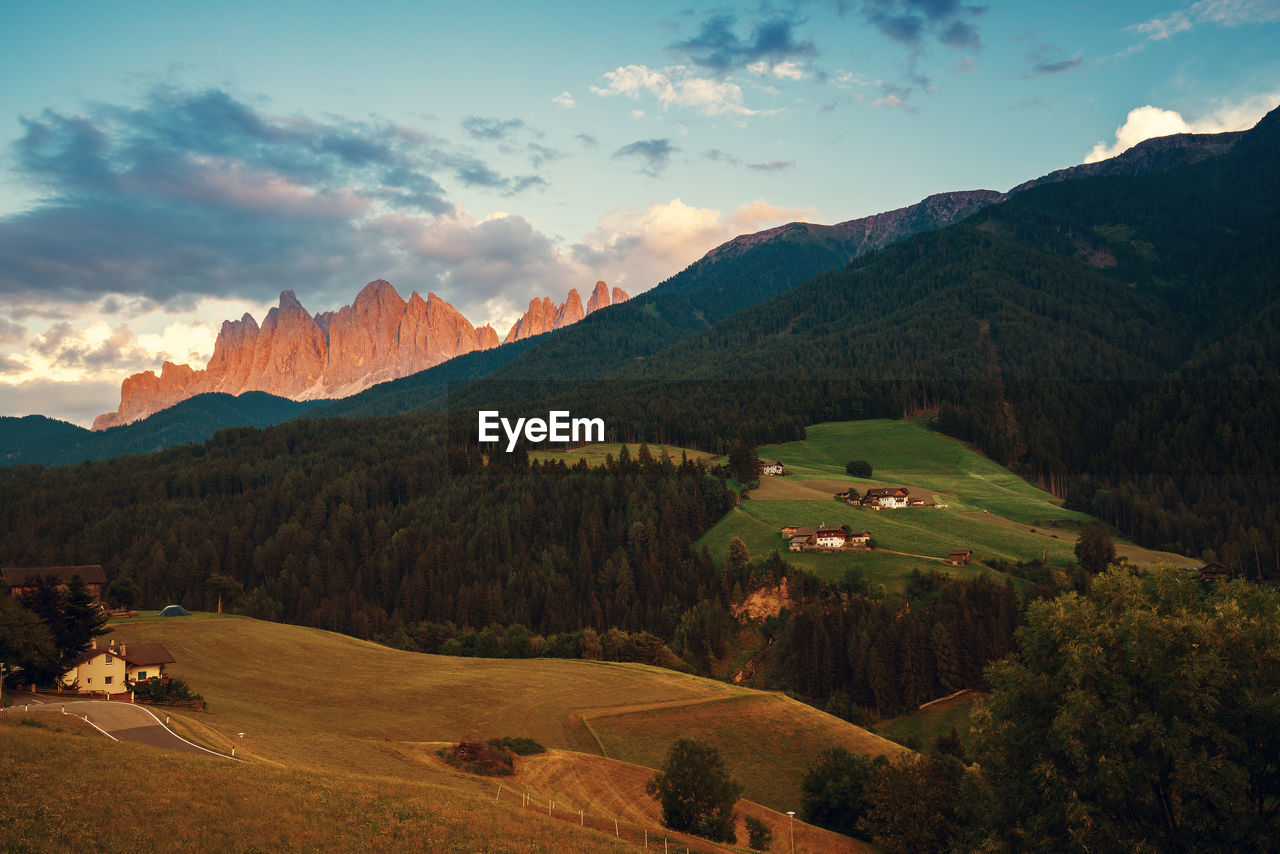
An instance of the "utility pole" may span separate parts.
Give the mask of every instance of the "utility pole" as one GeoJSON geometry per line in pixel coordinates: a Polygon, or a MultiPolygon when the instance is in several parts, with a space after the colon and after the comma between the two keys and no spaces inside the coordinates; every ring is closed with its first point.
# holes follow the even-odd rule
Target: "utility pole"
{"type": "Polygon", "coordinates": [[[791,854],[795,854],[794,837],[794,821],[795,811],[788,811],[787,813],[790,818],[789,822],[790,840],[790,844],[791,854]]]}

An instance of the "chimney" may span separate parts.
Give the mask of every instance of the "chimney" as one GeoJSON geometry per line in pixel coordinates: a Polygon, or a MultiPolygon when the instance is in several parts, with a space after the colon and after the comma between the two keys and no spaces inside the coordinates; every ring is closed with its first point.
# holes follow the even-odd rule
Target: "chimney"
{"type": "Polygon", "coordinates": [[[119,653],[121,657],[126,656],[126,644],[121,643],[119,649],[119,653]]]}
{"type": "Polygon", "coordinates": [[[96,650],[97,648],[97,643],[96,638],[92,638],[94,639],[91,639],[91,649],[96,650]]]}

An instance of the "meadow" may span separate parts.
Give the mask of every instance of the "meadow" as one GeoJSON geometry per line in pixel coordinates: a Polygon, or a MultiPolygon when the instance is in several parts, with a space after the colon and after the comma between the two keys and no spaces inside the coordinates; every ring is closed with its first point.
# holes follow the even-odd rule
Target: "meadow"
{"type": "Polygon", "coordinates": [[[635,849],[607,834],[505,805],[458,787],[411,780],[274,767],[175,753],[136,744],[112,742],[98,735],[82,737],[59,730],[69,726],[47,714],[49,725],[29,726],[10,720],[0,721],[0,751],[7,769],[22,772],[0,774],[0,848],[9,852],[62,852],[158,850],[188,852],[225,851],[259,852],[337,850],[355,851],[570,852],[626,851],[635,849]]]}
{"type": "MultiPolygon", "coordinates": [[[[584,460],[592,467],[604,464],[608,457],[618,459],[623,443],[597,443],[566,450],[533,451],[528,454],[531,460],[551,461],[562,460],[569,466],[573,466],[580,460],[584,460]]],[[[691,460],[710,461],[720,459],[716,455],[695,449],[661,444],[652,444],[647,446],[653,457],[660,458],[663,452],[667,453],[671,460],[678,464],[683,453],[691,460]]],[[[634,458],[638,454],[639,444],[629,442],[626,446],[630,455],[634,458]]]]}
{"type": "MultiPolygon", "coordinates": [[[[818,749],[835,744],[869,754],[900,752],[899,745],[784,696],[639,664],[550,659],[472,659],[404,652],[335,633],[232,616],[196,615],[190,618],[139,617],[112,621],[110,637],[122,642],[163,641],[178,660],[167,671],[189,682],[208,702],[208,712],[171,715],[175,728],[185,736],[214,749],[229,750],[255,764],[327,774],[385,777],[493,792],[492,781],[461,775],[437,759],[425,744],[511,735],[531,737],[550,748],[659,768],[672,741],[683,734],[703,738],[721,750],[732,773],[745,786],[745,797],[781,814],[799,804],[799,783],[818,749]]],[[[601,800],[610,789],[606,781],[596,781],[580,791],[599,793],[601,800]]],[[[607,804],[595,799],[578,807],[606,815],[607,804]]]]}
{"type": "MultiPolygon", "coordinates": [[[[1063,508],[1059,500],[960,442],[932,432],[912,421],[875,420],[819,424],[807,427],[805,440],[759,448],[762,461],[781,460],[789,474],[785,478],[763,477],[759,488],[698,541],[722,561],[734,536],[742,539],[753,556],[761,557],[774,550],[783,551],[787,560],[829,580],[838,580],[850,569],[860,569],[872,583],[899,590],[913,569],[939,569],[961,577],[993,573],[982,563],[1042,561],[1062,567],[1072,560],[1080,526],[1093,517],[1063,508]],[[790,553],[778,529],[785,525],[847,525],[853,530],[869,530],[880,552],[790,553]],[[852,487],[860,492],[880,486],[902,486],[946,506],[881,510],[851,506],[834,500],[834,493],[852,487]],[[971,549],[975,565],[949,568],[943,561],[951,549],[971,549]],[[872,478],[852,478],[844,472],[847,462],[865,459],[873,469],[872,478]]],[[[1180,556],[1117,542],[1117,552],[1137,565],[1187,561],[1180,556]]]]}

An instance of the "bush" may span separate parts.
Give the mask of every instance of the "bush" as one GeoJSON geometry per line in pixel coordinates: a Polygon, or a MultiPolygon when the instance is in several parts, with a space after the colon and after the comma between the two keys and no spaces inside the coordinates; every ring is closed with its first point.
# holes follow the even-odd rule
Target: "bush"
{"type": "Polygon", "coordinates": [[[753,816],[747,816],[745,822],[748,833],[750,849],[761,851],[768,851],[772,839],[772,830],[761,820],[753,816]]]}
{"type": "Polygon", "coordinates": [[[133,691],[135,700],[139,702],[157,702],[190,701],[203,699],[201,695],[192,691],[185,681],[168,677],[152,677],[144,681],[131,683],[129,687],[133,691]]]}
{"type": "Polygon", "coordinates": [[[494,751],[504,749],[520,756],[524,756],[545,753],[545,747],[531,738],[523,737],[508,737],[488,739],[487,746],[494,751]]]}
{"type": "Polygon", "coordinates": [[[451,748],[440,748],[437,753],[444,761],[452,766],[471,773],[484,776],[509,776],[514,774],[514,753],[501,746],[493,747],[495,740],[491,740],[488,747],[478,743],[462,742],[451,748]]]}
{"type": "Polygon", "coordinates": [[[870,478],[872,475],[872,468],[868,462],[864,460],[857,460],[848,462],[846,466],[846,471],[850,476],[862,478],[870,478]]]}

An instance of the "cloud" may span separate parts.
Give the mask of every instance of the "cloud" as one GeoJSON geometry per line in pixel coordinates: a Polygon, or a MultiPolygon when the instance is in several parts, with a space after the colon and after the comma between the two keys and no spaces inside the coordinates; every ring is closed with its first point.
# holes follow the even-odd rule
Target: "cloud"
{"type": "Polygon", "coordinates": [[[25,326],[11,321],[4,317],[0,317],[0,345],[4,345],[20,343],[24,340],[27,330],[25,326]]]}
{"type": "Polygon", "coordinates": [[[575,100],[567,90],[561,93],[552,99],[552,102],[565,109],[569,109],[576,106],[575,100]]]}
{"type": "Polygon", "coordinates": [[[720,149],[707,149],[700,154],[702,158],[715,162],[721,162],[736,166],[741,164],[741,160],[733,155],[720,149]]]}
{"type": "Polygon", "coordinates": [[[1084,163],[1092,163],[1111,158],[1147,139],[1181,133],[1218,133],[1242,130],[1253,127],[1260,118],[1280,104],[1280,91],[1252,97],[1241,103],[1223,106],[1200,118],[1188,121],[1178,112],[1147,105],[1133,109],[1128,114],[1124,123],[1115,129],[1115,143],[1097,142],[1085,157],[1084,163]]]}
{"type": "Polygon", "coordinates": [[[625,206],[619,206],[600,218],[599,228],[571,248],[576,262],[597,277],[635,293],[664,280],[700,258],[710,250],[736,236],[798,220],[814,220],[819,216],[816,210],[779,207],[758,200],[726,214],[716,209],[693,207],[677,198],[665,203],[653,203],[643,210],[625,206]]]}
{"type": "Polygon", "coordinates": [[[584,147],[591,149],[598,147],[599,143],[598,139],[590,133],[582,132],[574,135],[574,138],[580,141],[584,147]]]}
{"type": "Polygon", "coordinates": [[[655,178],[664,171],[669,164],[671,155],[680,150],[672,145],[669,139],[657,139],[641,140],[622,146],[611,155],[613,159],[633,158],[641,164],[639,170],[655,178]]]}
{"type": "Polygon", "coordinates": [[[1163,41],[1176,34],[1189,31],[1200,25],[1208,23],[1233,28],[1254,24],[1272,23],[1280,19],[1280,5],[1273,0],[1200,0],[1186,8],[1130,26],[1128,30],[1145,35],[1149,41],[1163,41]]]}
{"type": "Polygon", "coordinates": [[[812,41],[796,41],[793,28],[799,22],[777,15],[754,24],[748,37],[743,40],[734,31],[738,21],[734,14],[718,13],[703,21],[697,35],[689,39],[673,43],[668,49],[688,62],[721,74],[763,62],[770,68],[780,63],[794,68],[796,59],[808,59],[818,55],[812,41]]]}
{"type": "Polygon", "coordinates": [[[507,139],[513,133],[526,129],[525,121],[517,118],[504,120],[490,117],[471,116],[464,119],[461,123],[464,130],[474,139],[488,141],[507,139]]]}
{"type": "MultiPolygon", "coordinates": [[[[920,61],[932,43],[977,54],[982,48],[982,38],[976,22],[987,10],[988,6],[968,5],[957,0],[861,0],[857,7],[859,16],[883,35],[907,49],[904,61],[904,82],[911,85],[882,83],[882,96],[873,102],[874,106],[895,108],[916,112],[907,102],[917,88],[928,93],[935,88],[931,79],[919,71],[920,61]]],[[[971,70],[972,56],[965,63],[957,66],[956,74],[971,70]]],[[[852,10],[852,2],[840,2],[837,7],[842,14],[852,10]]]]}
{"type": "Polygon", "coordinates": [[[37,414],[86,426],[100,413],[115,409],[119,401],[120,385],[118,380],[82,381],[70,382],[39,379],[18,383],[1,383],[0,414],[14,416],[37,414]]]}
{"type": "Polygon", "coordinates": [[[677,66],[659,71],[643,65],[626,65],[603,75],[607,85],[601,87],[591,86],[589,90],[600,96],[624,96],[635,100],[645,93],[656,97],[664,109],[674,106],[692,109],[709,116],[725,114],[734,115],[755,115],[761,112],[743,106],[742,88],[730,81],[693,76],[689,68],[677,66]]]}
{"type": "MultiPolygon", "coordinates": [[[[538,174],[508,175],[444,139],[388,122],[272,115],[218,89],[194,91],[162,87],[147,91],[136,104],[93,103],[74,113],[51,109],[21,119],[22,135],[9,146],[15,175],[39,193],[39,200],[25,210],[0,218],[0,300],[13,318],[35,313],[47,317],[62,304],[73,315],[79,305],[109,294],[160,301],[172,310],[185,310],[206,295],[225,295],[263,301],[285,287],[307,292],[324,308],[349,298],[353,282],[367,281],[369,271],[383,269],[402,247],[377,243],[365,229],[371,219],[393,212],[429,219],[457,214],[446,183],[509,196],[547,185],[538,174]]],[[[497,137],[525,128],[523,121],[473,118],[466,127],[473,135],[497,137]]],[[[553,158],[552,148],[529,149],[535,168],[553,158]]]]}
{"type": "Polygon", "coordinates": [[[25,373],[30,367],[26,364],[11,356],[0,353],[0,375],[9,375],[25,373]]]}
{"type": "Polygon", "coordinates": [[[100,324],[98,329],[81,330],[74,327],[70,322],[63,321],[55,324],[32,340],[27,353],[44,357],[56,368],[80,368],[91,374],[106,369],[125,371],[140,369],[152,362],[151,355],[138,346],[137,336],[127,324],[121,324],[103,335],[105,324],[100,324]],[[99,336],[94,340],[95,331],[99,336]]]}
{"type": "Polygon", "coordinates": [[[917,50],[923,47],[927,36],[931,35],[939,42],[952,47],[976,50],[981,49],[981,37],[973,20],[985,12],[987,7],[966,5],[956,0],[863,0],[860,7],[861,16],[884,35],[899,43],[917,50]]]}
{"type": "Polygon", "coordinates": [[[795,165],[795,161],[787,161],[776,160],[760,163],[748,164],[747,168],[751,170],[770,172],[782,171],[790,168],[795,165]]]}
{"type": "Polygon", "coordinates": [[[1030,77],[1057,74],[1080,67],[1083,63],[1083,56],[1078,54],[1074,58],[1051,60],[1033,58],[1031,66],[1023,77],[1030,77]]]}
{"type": "Polygon", "coordinates": [[[547,163],[553,162],[562,159],[567,156],[565,153],[553,148],[536,143],[529,143],[526,148],[530,162],[534,169],[539,169],[547,163]]]}

